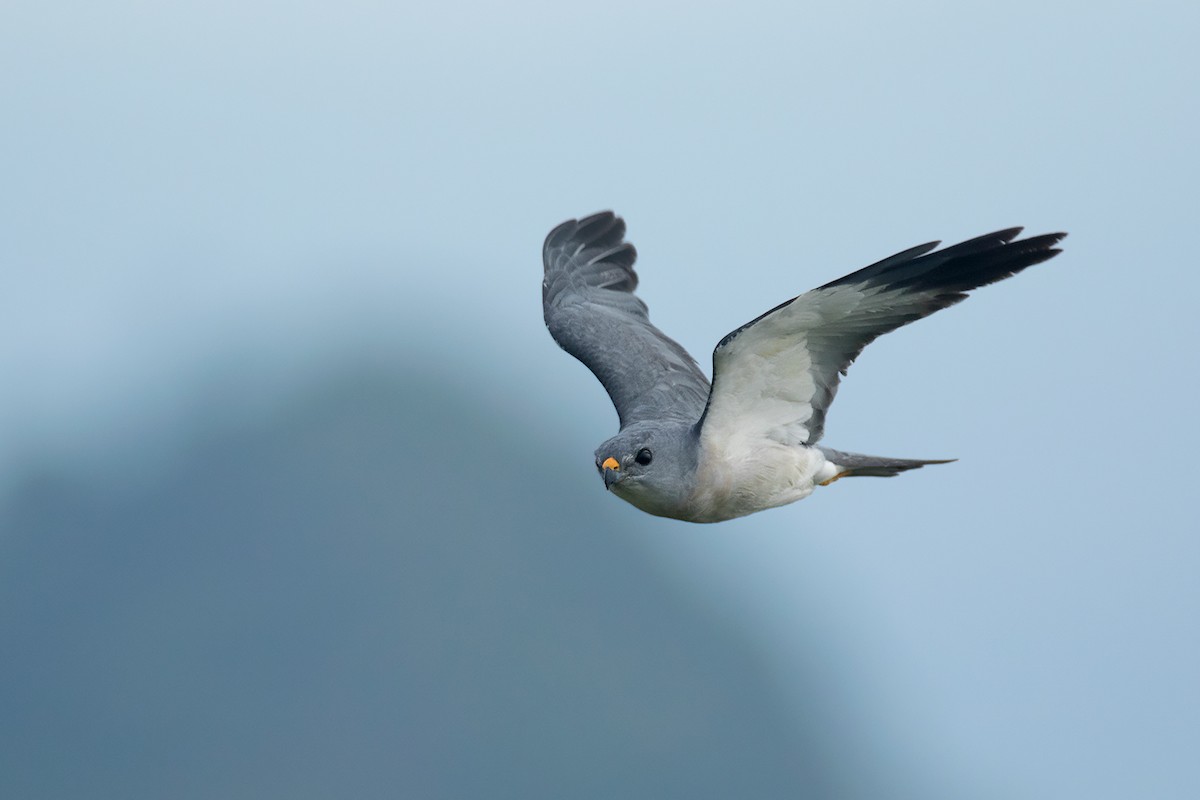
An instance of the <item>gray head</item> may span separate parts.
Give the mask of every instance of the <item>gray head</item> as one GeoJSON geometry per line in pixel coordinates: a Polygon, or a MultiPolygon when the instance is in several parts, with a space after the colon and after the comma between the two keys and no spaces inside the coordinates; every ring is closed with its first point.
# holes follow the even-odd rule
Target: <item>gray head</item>
{"type": "Polygon", "coordinates": [[[595,452],[595,462],[607,488],[628,502],[649,513],[661,516],[678,517],[686,507],[693,489],[698,449],[698,441],[692,425],[680,422],[663,421],[638,423],[627,428],[601,445],[595,452]]]}

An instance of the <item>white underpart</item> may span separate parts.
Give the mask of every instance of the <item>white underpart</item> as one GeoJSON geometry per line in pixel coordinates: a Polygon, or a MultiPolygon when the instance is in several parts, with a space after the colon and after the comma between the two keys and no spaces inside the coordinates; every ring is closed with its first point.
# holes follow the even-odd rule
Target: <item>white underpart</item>
{"type": "Polygon", "coordinates": [[[754,443],[740,438],[709,447],[702,446],[695,490],[690,502],[696,521],[705,522],[720,521],[795,502],[810,495],[817,484],[835,476],[838,468],[829,464],[820,450],[802,445],[788,445],[769,440],[760,440],[754,443]]]}

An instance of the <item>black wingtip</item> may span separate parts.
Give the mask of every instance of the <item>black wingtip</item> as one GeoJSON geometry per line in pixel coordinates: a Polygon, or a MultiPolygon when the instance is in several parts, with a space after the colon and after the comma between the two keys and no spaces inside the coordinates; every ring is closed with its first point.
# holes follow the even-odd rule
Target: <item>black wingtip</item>
{"type": "Polygon", "coordinates": [[[610,210],[605,210],[577,219],[569,219],[556,226],[550,231],[545,240],[543,250],[564,246],[568,241],[577,240],[587,246],[598,247],[615,245],[623,239],[625,232],[625,224],[623,219],[610,210]]]}
{"type": "Polygon", "coordinates": [[[943,290],[948,296],[968,291],[1013,275],[1032,265],[1046,261],[1060,253],[1061,249],[1053,247],[1067,235],[1063,232],[1037,235],[1026,239],[1016,239],[1023,231],[1023,227],[1015,226],[961,242],[946,248],[929,252],[926,245],[904,251],[832,282],[821,288],[858,283],[911,289],[915,291],[943,290]]]}
{"type": "Polygon", "coordinates": [[[624,220],[616,215],[611,211],[602,211],[579,220],[577,227],[577,236],[582,239],[593,240],[601,238],[608,239],[623,237],[625,230],[624,220]]]}

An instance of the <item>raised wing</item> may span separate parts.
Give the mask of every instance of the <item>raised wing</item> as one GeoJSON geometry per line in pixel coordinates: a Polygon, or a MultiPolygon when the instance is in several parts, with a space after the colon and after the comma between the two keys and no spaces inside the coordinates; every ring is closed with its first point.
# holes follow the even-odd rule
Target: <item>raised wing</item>
{"type": "Polygon", "coordinates": [[[979,237],[933,253],[939,241],[911,248],[809,292],[783,304],[729,334],[715,347],[713,387],[700,429],[702,437],[763,437],[786,444],[815,444],[822,436],[826,413],[836,393],[840,378],[867,344],[879,336],[965,299],[969,290],[1009,277],[1060,252],[1055,246],[1066,234],[1055,233],[1014,241],[1022,228],[1013,228],[979,237]]]}
{"type": "Polygon", "coordinates": [[[562,348],[585,364],[600,380],[614,403],[623,429],[639,421],[672,418],[690,421],[700,419],[709,393],[709,382],[692,357],[678,344],[650,323],[646,305],[633,294],[639,280],[633,268],[637,253],[632,244],[624,241],[625,223],[608,210],[579,220],[566,221],[552,230],[544,243],[543,317],[552,336],[562,348]]]}

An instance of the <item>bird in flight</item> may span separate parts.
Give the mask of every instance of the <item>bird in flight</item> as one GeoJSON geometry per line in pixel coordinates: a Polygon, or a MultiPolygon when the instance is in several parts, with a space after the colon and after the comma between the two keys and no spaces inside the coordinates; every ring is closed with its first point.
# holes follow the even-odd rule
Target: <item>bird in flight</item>
{"type": "Polygon", "coordinates": [[[1067,234],[1054,233],[1018,240],[1019,227],[988,234],[936,251],[940,241],[918,245],[789,300],[723,337],[713,351],[713,378],[711,383],[685,349],[650,323],[646,305],[636,296],[635,247],[624,239],[625,222],[609,210],[555,226],[544,242],[543,304],[545,324],[558,344],[590,369],[605,387],[619,415],[620,432],[597,448],[594,461],[607,489],[640,509],[654,515],[701,523],[723,521],[794,502],[845,476],[890,477],[907,470],[948,461],[888,458],[842,452],[818,445],[840,378],[864,347],[879,336],[965,299],[968,291],[1006,278],[1062,252],[1054,246],[1067,234]]]}

